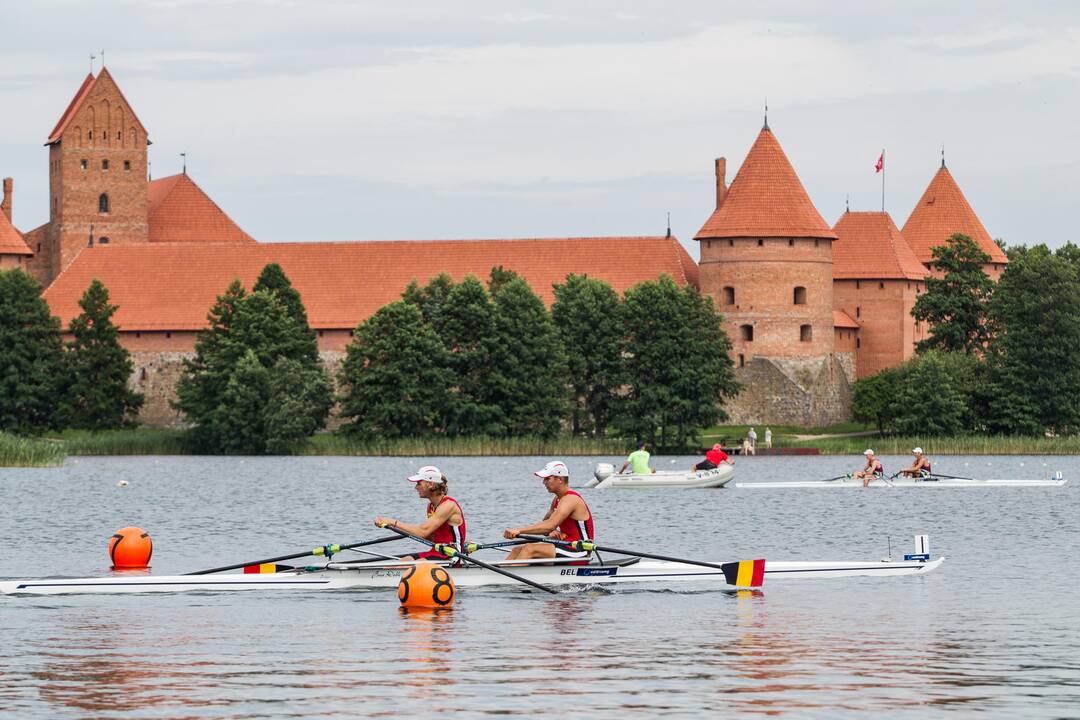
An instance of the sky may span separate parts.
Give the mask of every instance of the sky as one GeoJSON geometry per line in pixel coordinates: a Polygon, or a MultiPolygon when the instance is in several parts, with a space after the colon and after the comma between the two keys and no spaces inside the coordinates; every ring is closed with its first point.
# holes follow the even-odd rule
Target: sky
{"type": "Polygon", "coordinates": [[[145,0],[134,2],[0,0],[0,176],[15,177],[14,222],[24,232],[47,221],[48,163],[44,141],[90,68],[90,54],[101,55],[147,130],[154,178],[177,173],[185,151],[190,175],[244,229],[261,241],[487,238],[664,234],[669,212],[672,231],[697,258],[693,237],[715,207],[713,157],[726,156],[730,182],[762,126],[767,101],[769,123],[822,216],[832,225],[844,210],[880,210],[881,179],[872,166],[885,149],[885,207],[901,227],[945,155],[947,165],[991,235],[1012,244],[1080,242],[1073,211],[1080,176],[1080,2],[947,2],[723,2],[715,0],[594,2],[428,1],[145,0]]]}

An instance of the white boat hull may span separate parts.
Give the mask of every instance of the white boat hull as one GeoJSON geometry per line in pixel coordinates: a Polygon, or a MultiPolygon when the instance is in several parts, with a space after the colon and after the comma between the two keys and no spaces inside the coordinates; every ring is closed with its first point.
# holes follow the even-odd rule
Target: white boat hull
{"type": "Polygon", "coordinates": [[[681,489],[696,488],[714,488],[721,487],[733,480],[734,470],[731,465],[723,464],[719,467],[711,470],[693,471],[660,471],[648,474],[612,474],[590,480],[586,487],[599,489],[677,488],[681,489]]]}
{"type": "MultiPolygon", "coordinates": [[[[900,487],[905,488],[915,487],[922,488],[977,488],[1000,487],[1059,487],[1065,485],[1067,480],[1055,476],[1045,479],[977,479],[943,478],[926,479],[920,478],[908,478],[874,479],[867,487],[876,488],[900,487]]],[[[737,488],[763,489],[784,488],[863,488],[862,479],[844,478],[831,481],[786,481],[740,482],[733,485],[737,488]]]]}
{"type": "MultiPolygon", "coordinates": [[[[92,578],[52,578],[0,581],[0,595],[34,595],[249,591],[256,590],[335,590],[396,588],[402,573],[413,563],[387,562],[360,566],[334,563],[313,571],[302,570],[268,574],[183,575],[176,576],[126,575],[92,578]]],[[[726,584],[722,570],[688,564],[648,560],[626,564],[603,564],[575,565],[568,563],[499,564],[518,575],[554,588],[631,583],[662,584],[692,582],[711,582],[731,591],[740,588],[726,584]]],[[[764,573],[765,585],[775,580],[835,578],[841,577],[919,575],[932,571],[944,563],[944,557],[929,561],[788,562],[766,561],[764,573]]],[[[458,588],[509,586],[528,589],[517,581],[479,567],[448,568],[458,588]]]]}

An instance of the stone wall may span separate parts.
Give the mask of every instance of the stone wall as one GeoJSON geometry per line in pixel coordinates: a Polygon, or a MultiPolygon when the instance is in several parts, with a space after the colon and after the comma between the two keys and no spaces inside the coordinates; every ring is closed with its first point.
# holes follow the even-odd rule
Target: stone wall
{"type": "Polygon", "coordinates": [[[736,377],[744,386],[743,391],[725,406],[732,424],[787,424],[808,427],[829,425],[850,420],[850,384],[855,376],[855,359],[852,353],[834,353],[812,358],[782,358],[756,357],[735,370],[736,377]]]}

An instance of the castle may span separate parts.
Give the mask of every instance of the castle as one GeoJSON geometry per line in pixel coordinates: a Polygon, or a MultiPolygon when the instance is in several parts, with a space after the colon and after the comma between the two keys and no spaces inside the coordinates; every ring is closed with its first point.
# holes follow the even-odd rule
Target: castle
{"type": "Polygon", "coordinates": [[[728,188],[725,158],[715,160],[716,208],[695,237],[701,249],[698,265],[673,236],[482,240],[259,243],[227,216],[186,173],[150,181],[147,161],[148,133],[107,69],[87,76],[48,137],[50,203],[48,223],[22,234],[12,225],[13,181],[5,178],[0,216],[0,268],[23,268],[45,286],[44,297],[65,328],[79,312],[77,301],[94,277],[109,287],[122,342],[132,353],[136,369],[131,383],[148,398],[139,420],[157,426],[181,421],[169,404],[183,358],[190,354],[211,303],[234,278],[250,287],[265,263],[279,262],[303,297],[325,363],[339,363],[355,327],[382,305],[396,300],[409,280],[424,282],[443,271],[458,279],[472,273],[483,278],[495,264],[517,271],[550,305],[553,285],[570,273],[585,273],[610,283],[618,292],[665,273],[710,295],[724,316],[737,373],[747,389],[727,408],[735,421],[820,425],[848,418],[850,381],[907,360],[926,331],[909,314],[916,298],[924,290],[932,248],[957,231],[972,236],[993,259],[986,271],[997,278],[1007,261],[970,206],[943,162],[901,231],[885,212],[847,212],[831,228],[817,211],[767,122],[728,188]]]}

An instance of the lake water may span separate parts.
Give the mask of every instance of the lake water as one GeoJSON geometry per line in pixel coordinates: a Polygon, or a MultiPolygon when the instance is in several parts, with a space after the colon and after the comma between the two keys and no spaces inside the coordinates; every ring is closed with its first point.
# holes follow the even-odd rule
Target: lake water
{"type": "MultiPolygon", "coordinates": [[[[554,597],[503,589],[460,590],[455,609],[436,613],[402,613],[392,591],[363,591],[0,598],[0,716],[25,718],[487,716],[623,718],[712,714],[829,717],[872,713],[892,717],[933,717],[980,712],[987,717],[1080,717],[1079,458],[934,458],[938,472],[985,477],[1041,477],[1060,469],[1071,481],[1062,489],[585,491],[602,542],[705,559],[877,559],[910,551],[913,534],[929,533],[932,553],[949,559],[926,577],[768,582],[760,594],[727,594],[703,588],[566,592],[554,597]]],[[[108,573],[107,539],[120,526],[141,525],[154,539],[153,573],[171,574],[380,535],[370,522],[376,513],[417,520],[424,509],[404,477],[428,459],[390,458],[74,458],[60,469],[0,470],[0,578],[108,573]]],[[[531,473],[549,458],[436,459],[467,514],[472,540],[495,540],[505,527],[539,519],[550,498],[531,473]]],[[[824,479],[858,467],[861,457],[762,458],[739,459],[737,479],[824,479]]],[[[576,483],[588,477],[594,463],[615,458],[569,458],[576,483]]],[[[908,459],[884,458],[891,470],[908,459]]]]}

